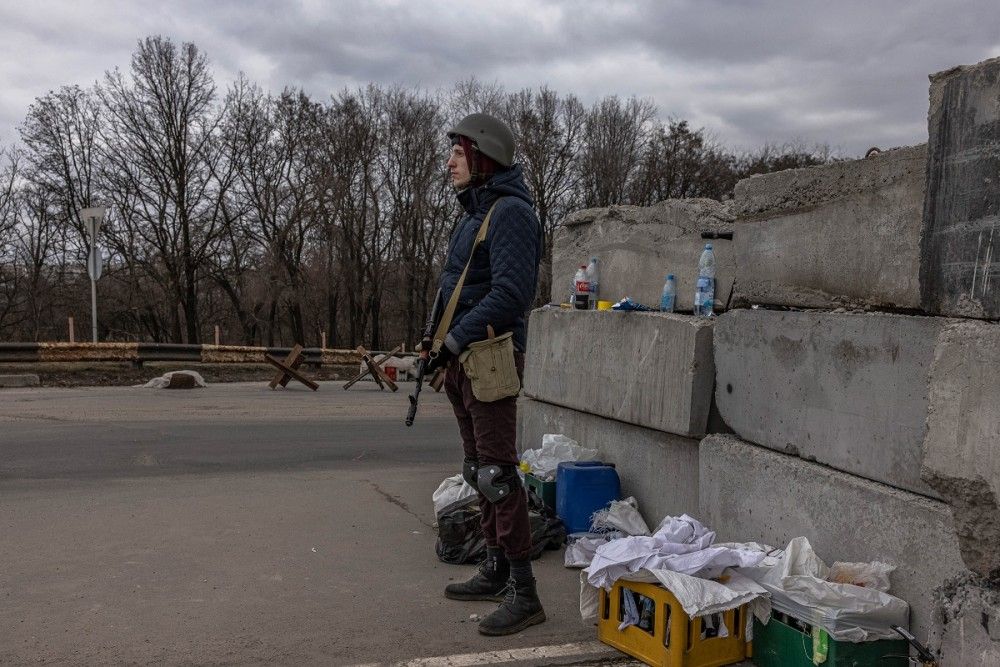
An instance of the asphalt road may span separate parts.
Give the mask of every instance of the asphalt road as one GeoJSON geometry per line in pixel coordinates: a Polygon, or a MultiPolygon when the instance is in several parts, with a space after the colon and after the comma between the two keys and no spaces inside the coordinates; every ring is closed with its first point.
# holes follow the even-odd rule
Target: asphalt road
{"type": "Polygon", "coordinates": [[[0,390],[0,664],[389,664],[420,659],[421,665],[502,663],[557,664],[615,660],[618,655],[595,644],[596,630],[578,619],[579,573],[562,568],[562,552],[549,552],[534,564],[549,621],[512,638],[479,637],[469,614],[488,614],[493,604],[445,601],[442,586],[471,575],[472,567],[443,565],[435,558],[431,492],[459,467],[457,430],[445,396],[426,391],[415,427],[404,427],[407,385],[394,395],[366,384],[345,392],[334,382],[315,393],[302,389],[272,392],[256,384],[220,384],[188,391],[112,388],[0,390]]]}
{"type": "Polygon", "coordinates": [[[296,387],[272,392],[260,383],[233,383],[192,390],[157,390],[134,387],[115,387],[3,391],[0,397],[0,478],[86,478],[233,471],[285,470],[305,466],[327,466],[362,459],[374,464],[451,464],[456,458],[457,430],[444,394],[422,393],[423,402],[413,427],[404,427],[408,386],[396,393],[380,392],[371,384],[359,384],[346,393],[334,382],[317,393],[296,387]]]}

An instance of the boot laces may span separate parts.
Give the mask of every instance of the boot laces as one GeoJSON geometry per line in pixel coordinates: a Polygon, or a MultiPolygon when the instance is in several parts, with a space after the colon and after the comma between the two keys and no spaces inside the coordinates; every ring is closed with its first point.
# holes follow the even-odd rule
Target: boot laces
{"type": "Polygon", "coordinates": [[[508,580],[506,585],[502,592],[504,595],[504,600],[502,604],[507,606],[512,607],[516,600],[517,596],[517,589],[515,580],[512,578],[508,580]]]}

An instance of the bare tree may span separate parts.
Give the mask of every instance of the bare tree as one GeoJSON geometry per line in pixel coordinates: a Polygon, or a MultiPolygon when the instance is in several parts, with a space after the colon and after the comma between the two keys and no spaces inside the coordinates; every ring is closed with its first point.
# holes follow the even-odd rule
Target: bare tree
{"type": "MultiPolygon", "coordinates": [[[[168,38],[152,37],[142,40],[133,56],[128,77],[116,70],[107,73],[99,92],[107,120],[103,132],[102,156],[118,213],[129,229],[145,245],[146,256],[136,257],[169,291],[181,310],[187,342],[200,342],[199,289],[219,228],[222,199],[231,183],[231,174],[223,174],[221,143],[216,134],[224,110],[215,105],[217,91],[205,56],[190,42],[177,47],[168,38]]],[[[174,314],[173,337],[180,342],[182,318],[174,314]]]]}
{"type": "Polygon", "coordinates": [[[670,198],[704,197],[722,199],[730,195],[737,179],[735,158],[717,146],[707,137],[703,129],[692,130],[685,120],[671,120],[664,124],[658,124],[650,133],[631,187],[630,202],[639,205],[647,205],[670,198]]]}
{"type": "Polygon", "coordinates": [[[94,92],[75,86],[65,86],[36,100],[29,108],[26,119],[19,129],[21,138],[27,149],[27,177],[40,190],[35,195],[47,198],[55,209],[54,213],[63,224],[70,225],[77,233],[71,240],[78,257],[84,257],[89,250],[90,240],[85,237],[83,224],[78,215],[79,210],[97,204],[98,191],[97,172],[98,133],[100,126],[99,104],[94,92]]]}
{"type": "MultiPolygon", "coordinates": [[[[315,187],[320,145],[322,109],[303,93],[286,89],[279,97],[266,96],[259,89],[251,87],[239,101],[229,127],[233,134],[234,155],[238,165],[238,186],[234,192],[234,205],[242,214],[241,233],[261,249],[261,259],[269,265],[271,304],[283,306],[289,317],[290,331],[293,342],[305,343],[304,292],[308,286],[304,278],[305,256],[316,221],[315,187]]],[[[245,254],[246,249],[231,241],[226,249],[238,256],[245,254]]],[[[273,341],[273,317],[268,339],[273,341]]],[[[243,312],[240,319],[247,320],[248,313],[243,312]]],[[[223,282],[224,287],[232,289],[232,285],[223,282]]]]}
{"type": "Polygon", "coordinates": [[[391,261],[400,271],[401,284],[397,290],[401,298],[389,300],[402,314],[399,327],[403,340],[414,341],[419,339],[427,313],[427,305],[431,298],[430,287],[435,274],[434,261],[440,251],[452,203],[451,192],[446,183],[444,164],[447,144],[445,140],[446,122],[437,99],[396,88],[385,92],[384,107],[386,130],[380,162],[383,204],[390,232],[394,238],[391,261]]]}
{"type": "Polygon", "coordinates": [[[587,115],[583,148],[581,152],[579,164],[582,171],[581,183],[583,204],[588,207],[603,207],[628,202],[628,187],[638,166],[647,127],[655,116],[655,107],[648,100],[640,100],[634,97],[624,101],[616,96],[609,96],[594,105],[587,115]]]}
{"type": "Polygon", "coordinates": [[[362,91],[342,93],[332,100],[326,119],[323,144],[325,149],[322,190],[324,194],[322,209],[328,220],[324,235],[330,242],[334,257],[329,266],[333,272],[328,277],[328,289],[343,296],[347,306],[347,342],[352,346],[360,342],[365,330],[371,324],[369,344],[378,348],[380,335],[378,299],[382,292],[382,258],[391,239],[380,228],[379,183],[377,165],[382,135],[382,121],[380,114],[381,93],[372,86],[362,91]]]}
{"type": "Polygon", "coordinates": [[[572,95],[562,98],[554,91],[545,86],[536,91],[523,90],[510,96],[506,106],[508,118],[517,139],[518,157],[524,168],[525,180],[532,195],[544,235],[544,250],[540,274],[539,299],[550,293],[552,236],[556,225],[575,205],[580,179],[580,171],[576,162],[582,147],[587,114],[581,102],[572,95]]]}
{"type": "Polygon", "coordinates": [[[16,250],[19,235],[17,197],[20,165],[18,152],[3,148],[0,152],[0,219],[0,337],[13,337],[13,333],[20,326],[24,313],[22,303],[26,295],[23,288],[24,273],[20,265],[16,250]]]}

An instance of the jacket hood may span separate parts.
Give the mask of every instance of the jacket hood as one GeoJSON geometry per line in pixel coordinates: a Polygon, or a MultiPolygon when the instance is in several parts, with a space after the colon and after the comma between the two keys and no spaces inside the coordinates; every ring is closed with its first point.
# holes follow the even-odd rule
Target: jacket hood
{"type": "Polygon", "coordinates": [[[457,193],[457,197],[467,213],[473,213],[482,208],[489,206],[500,197],[509,196],[517,197],[525,201],[528,205],[533,207],[533,200],[524,182],[522,166],[517,164],[509,169],[495,174],[486,184],[473,188],[467,188],[457,193]]]}

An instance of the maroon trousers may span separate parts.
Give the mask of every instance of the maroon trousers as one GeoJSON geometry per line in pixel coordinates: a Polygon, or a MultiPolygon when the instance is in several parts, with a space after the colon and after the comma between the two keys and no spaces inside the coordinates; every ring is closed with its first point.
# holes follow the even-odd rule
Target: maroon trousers
{"type": "MultiPolygon", "coordinates": [[[[458,421],[465,457],[478,460],[480,465],[498,464],[518,466],[519,458],[516,449],[516,396],[489,403],[480,402],[473,395],[471,383],[457,359],[448,367],[445,382],[446,393],[453,406],[458,421]]],[[[531,537],[527,506],[527,493],[519,483],[514,494],[495,504],[490,502],[480,493],[479,500],[482,513],[481,523],[488,547],[501,547],[509,560],[525,560],[530,558],[531,537]]],[[[518,352],[515,357],[519,375],[523,374],[524,355],[518,352]]]]}

